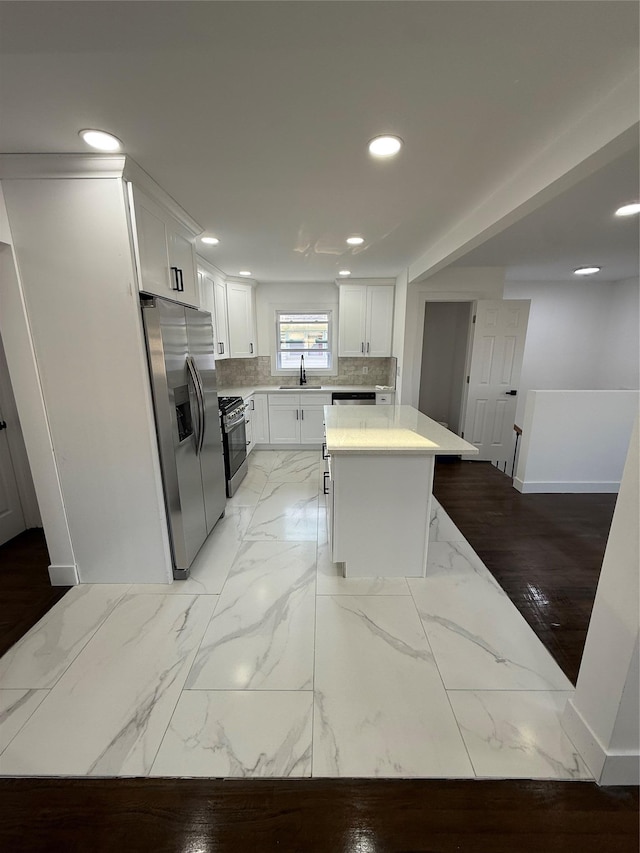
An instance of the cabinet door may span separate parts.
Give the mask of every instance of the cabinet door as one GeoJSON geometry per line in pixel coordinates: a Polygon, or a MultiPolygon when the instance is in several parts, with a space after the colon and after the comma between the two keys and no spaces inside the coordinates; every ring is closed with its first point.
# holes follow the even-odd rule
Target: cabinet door
{"type": "Polygon", "coordinates": [[[270,440],[269,437],[269,421],[266,395],[262,394],[256,394],[253,399],[252,421],[253,437],[254,444],[268,444],[270,440]]]}
{"type": "Polygon", "coordinates": [[[367,287],[367,320],[366,355],[373,357],[387,357],[391,355],[394,299],[394,285],[380,285],[367,287]]]}
{"type": "Polygon", "coordinates": [[[305,405],[304,400],[304,395],[302,395],[301,407],[300,434],[302,444],[313,444],[322,445],[324,438],[324,406],[319,406],[305,405]]]}
{"type": "Polygon", "coordinates": [[[256,355],[255,346],[255,328],[253,304],[254,302],[253,289],[251,285],[245,285],[241,283],[227,282],[227,298],[230,358],[251,358],[256,355]]]}
{"type": "Polygon", "coordinates": [[[199,307],[199,296],[193,240],[181,231],[178,223],[158,205],[133,187],[133,218],[135,222],[135,241],[139,266],[140,280],[139,284],[142,291],[199,307]]]}
{"type": "Polygon", "coordinates": [[[215,354],[216,360],[226,359],[229,358],[228,327],[227,301],[226,288],[225,282],[214,279],[214,295],[215,315],[214,320],[215,354]]]}
{"type": "Polygon", "coordinates": [[[212,315],[213,322],[215,318],[214,287],[214,283],[212,278],[204,271],[198,270],[199,303],[201,310],[208,312],[212,315]]]}
{"type": "Polygon", "coordinates": [[[360,357],[364,355],[366,340],[367,286],[359,285],[347,286],[341,284],[339,295],[339,356],[346,357],[360,357]]]}
{"type": "Polygon", "coordinates": [[[300,444],[300,425],[301,425],[299,408],[296,406],[269,406],[269,422],[270,444],[300,444]]]}
{"type": "Polygon", "coordinates": [[[164,220],[148,205],[144,196],[134,193],[135,207],[136,245],[139,263],[140,283],[140,290],[167,298],[176,298],[177,284],[176,280],[170,280],[166,229],[164,220]]]}
{"type": "Polygon", "coordinates": [[[184,235],[179,232],[177,222],[174,228],[173,223],[166,223],[169,264],[172,284],[177,276],[180,289],[174,296],[176,300],[199,308],[199,295],[197,285],[195,256],[193,242],[184,235]]]}

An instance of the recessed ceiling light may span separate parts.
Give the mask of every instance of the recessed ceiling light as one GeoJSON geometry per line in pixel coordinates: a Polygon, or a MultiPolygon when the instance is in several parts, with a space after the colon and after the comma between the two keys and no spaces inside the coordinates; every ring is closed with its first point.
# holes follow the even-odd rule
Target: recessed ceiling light
{"type": "Polygon", "coordinates": [[[399,152],[404,142],[399,137],[390,135],[381,135],[374,138],[369,142],[368,149],[373,156],[380,158],[385,158],[394,156],[399,152]]]}
{"type": "Polygon", "coordinates": [[[616,210],[615,213],[616,216],[628,216],[640,213],[640,203],[634,202],[625,205],[616,210]]]}
{"type": "Polygon", "coordinates": [[[364,243],[364,238],[363,238],[359,236],[352,236],[346,239],[347,244],[355,246],[360,245],[364,243]]]}
{"type": "Polygon", "coordinates": [[[597,266],[583,266],[585,267],[580,267],[574,270],[574,274],[583,276],[587,275],[591,275],[599,272],[601,268],[597,266]]]}
{"type": "Polygon", "coordinates": [[[103,131],[95,129],[84,129],[79,132],[80,137],[90,146],[98,150],[105,151],[117,151],[121,149],[122,145],[121,141],[113,135],[103,131]]]}
{"type": "Polygon", "coordinates": [[[201,242],[206,244],[209,245],[218,245],[219,243],[219,239],[215,237],[201,237],[201,242]]]}
{"type": "Polygon", "coordinates": [[[239,275],[242,276],[248,277],[252,275],[251,271],[241,270],[240,272],[239,270],[239,275]]]}
{"type": "Polygon", "coordinates": [[[351,271],[349,270],[340,270],[338,274],[341,276],[345,277],[351,275],[351,271]]]}

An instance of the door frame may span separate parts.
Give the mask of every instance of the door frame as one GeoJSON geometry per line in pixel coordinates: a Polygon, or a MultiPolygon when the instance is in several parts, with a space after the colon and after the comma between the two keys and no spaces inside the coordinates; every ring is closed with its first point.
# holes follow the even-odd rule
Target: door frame
{"type": "Polygon", "coordinates": [[[32,476],[14,396],[1,334],[0,335],[0,408],[7,423],[7,438],[9,451],[14,471],[18,494],[25,522],[26,528],[41,527],[42,523],[37,500],[32,476]]]}

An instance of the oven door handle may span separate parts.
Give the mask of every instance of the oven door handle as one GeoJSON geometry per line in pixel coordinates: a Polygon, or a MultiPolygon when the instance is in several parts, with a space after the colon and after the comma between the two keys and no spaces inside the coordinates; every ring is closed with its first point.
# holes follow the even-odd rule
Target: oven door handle
{"type": "Polygon", "coordinates": [[[199,377],[192,358],[187,356],[186,364],[189,375],[194,388],[194,392],[198,411],[197,424],[198,425],[196,437],[196,455],[200,455],[203,443],[204,435],[204,407],[202,397],[202,390],[200,384],[199,377]]]}

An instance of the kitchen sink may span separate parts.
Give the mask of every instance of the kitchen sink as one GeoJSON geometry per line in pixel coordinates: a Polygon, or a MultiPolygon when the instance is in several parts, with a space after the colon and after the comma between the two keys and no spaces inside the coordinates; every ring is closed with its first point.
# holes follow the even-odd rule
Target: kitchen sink
{"type": "Polygon", "coordinates": [[[299,391],[312,390],[317,391],[322,389],[322,386],[318,385],[312,385],[292,386],[288,385],[286,386],[279,386],[279,390],[299,391]]]}

